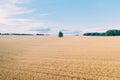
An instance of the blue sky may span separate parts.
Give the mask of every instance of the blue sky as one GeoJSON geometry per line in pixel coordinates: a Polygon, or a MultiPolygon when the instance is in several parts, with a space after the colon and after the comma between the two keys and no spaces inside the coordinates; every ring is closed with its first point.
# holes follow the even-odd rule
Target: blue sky
{"type": "Polygon", "coordinates": [[[109,29],[120,29],[120,0],[1,0],[0,3],[0,14],[1,12],[0,19],[0,32],[23,33],[46,33],[55,34],[59,32],[57,31],[62,31],[67,34],[78,33],[76,34],[80,33],[81,34],[85,32],[103,32],[109,29]]]}

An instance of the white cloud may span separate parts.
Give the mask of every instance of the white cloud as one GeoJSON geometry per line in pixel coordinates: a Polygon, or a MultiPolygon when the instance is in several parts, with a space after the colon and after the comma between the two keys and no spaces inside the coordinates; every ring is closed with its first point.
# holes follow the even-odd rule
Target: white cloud
{"type": "Polygon", "coordinates": [[[35,11],[33,10],[35,9],[32,9],[30,10],[24,7],[20,6],[22,4],[26,4],[27,2],[27,0],[3,0],[1,1],[0,2],[0,14],[1,12],[0,17],[0,32],[10,32],[15,33],[13,32],[22,33],[29,33],[27,32],[31,33],[35,33],[36,32],[31,32],[30,30],[38,27],[42,27],[46,25],[46,24],[38,20],[34,20],[29,18],[28,16],[28,18],[22,17],[20,17],[21,15],[30,14],[35,11]],[[19,3],[19,7],[18,5],[19,3]]]}
{"type": "Polygon", "coordinates": [[[106,27],[99,27],[89,28],[82,31],[82,33],[91,32],[106,32],[107,30],[116,29],[120,30],[120,26],[118,25],[114,26],[110,26],[106,27]]]}
{"type": "MultiPolygon", "coordinates": [[[[49,33],[53,34],[57,34],[59,31],[60,30],[64,29],[69,30],[64,33],[72,33],[79,30],[76,30],[78,29],[69,25],[60,24],[48,22],[43,22],[42,20],[28,17],[29,18],[21,17],[21,15],[32,14],[34,14],[35,9],[28,9],[22,6],[19,5],[30,3],[28,2],[31,0],[4,0],[0,1],[0,14],[1,12],[0,17],[0,32],[4,32],[17,33],[34,33],[41,32],[36,30],[36,29],[40,30],[50,28],[50,29],[49,33]],[[66,28],[63,27],[65,26],[66,28]]],[[[47,16],[50,14],[46,13],[41,13],[36,16],[40,17],[43,16],[47,16]]]]}
{"type": "Polygon", "coordinates": [[[48,16],[50,14],[46,13],[42,13],[44,14],[40,14],[40,16],[48,16]]]}

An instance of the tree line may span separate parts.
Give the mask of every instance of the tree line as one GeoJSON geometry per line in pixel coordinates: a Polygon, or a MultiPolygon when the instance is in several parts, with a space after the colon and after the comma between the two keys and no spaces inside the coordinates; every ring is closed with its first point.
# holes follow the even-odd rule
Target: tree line
{"type": "Polygon", "coordinates": [[[95,33],[85,33],[82,35],[87,36],[120,36],[120,30],[109,30],[103,33],[93,32],[95,33]]]}
{"type": "MultiPolygon", "coordinates": [[[[96,32],[92,32],[94,33],[90,32],[92,33],[84,33],[83,36],[120,36],[120,30],[108,30],[108,31],[102,33],[96,32]]],[[[24,34],[10,33],[0,33],[0,35],[28,35],[33,36],[35,34],[24,34]]],[[[58,35],[58,37],[63,37],[65,35],[61,32],[59,32],[58,35]]],[[[42,34],[37,33],[36,36],[45,36],[46,35],[46,36],[50,34],[42,34]]]]}

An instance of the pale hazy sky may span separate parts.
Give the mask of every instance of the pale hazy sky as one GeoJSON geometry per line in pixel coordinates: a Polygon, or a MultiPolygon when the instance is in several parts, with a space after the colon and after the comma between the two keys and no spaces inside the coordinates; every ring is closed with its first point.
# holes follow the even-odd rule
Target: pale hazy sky
{"type": "Polygon", "coordinates": [[[57,31],[62,31],[65,33],[74,33],[74,34],[86,32],[95,32],[99,31],[100,32],[110,29],[120,29],[120,0],[0,0],[0,32],[25,33],[50,33],[55,34],[59,32],[57,31]]]}

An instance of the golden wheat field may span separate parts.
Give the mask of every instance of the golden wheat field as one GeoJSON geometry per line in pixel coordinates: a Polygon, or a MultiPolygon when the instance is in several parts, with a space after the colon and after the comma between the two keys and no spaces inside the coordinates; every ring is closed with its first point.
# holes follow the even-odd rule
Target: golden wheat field
{"type": "Polygon", "coordinates": [[[54,36],[43,36],[45,37],[37,36],[0,36],[0,80],[120,80],[120,37],[89,37],[71,36],[67,36],[63,38],[59,38],[54,36]]]}

